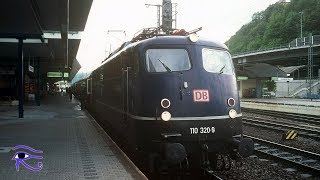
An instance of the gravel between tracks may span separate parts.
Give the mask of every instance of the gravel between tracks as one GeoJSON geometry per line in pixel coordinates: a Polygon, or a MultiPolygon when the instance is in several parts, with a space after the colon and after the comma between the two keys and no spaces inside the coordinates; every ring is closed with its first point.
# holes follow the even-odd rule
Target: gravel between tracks
{"type": "MultiPolygon", "coordinates": [[[[250,158],[246,158],[243,162],[244,162],[243,166],[239,167],[233,167],[230,171],[216,172],[217,175],[223,179],[230,180],[282,180],[303,179],[304,179],[299,172],[289,172],[284,169],[288,168],[289,167],[285,167],[272,161],[268,161],[265,159],[259,159],[259,157],[248,157],[250,158]]],[[[320,179],[316,177],[309,177],[311,178],[306,178],[309,179],[320,179]]]]}
{"type": "MultiPolygon", "coordinates": [[[[286,169],[291,167],[275,162],[275,161],[263,159],[262,157],[257,156],[253,156],[243,160],[244,164],[240,167],[233,166],[233,168],[229,171],[216,172],[221,178],[231,180],[253,180],[260,179],[265,180],[270,179],[274,180],[291,179],[320,179],[320,177],[310,177],[302,175],[304,172],[299,171],[295,171],[291,172],[286,169]]],[[[268,140],[274,142],[282,144],[317,153],[320,153],[320,142],[316,141],[316,140],[299,137],[293,140],[282,141],[282,133],[274,131],[261,128],[253,127],[244,125],[243,128],[244,134],[268,140]]],[[[244,113],[244,116],[248,116],[263,117],[265,118],[266,116],[254,114],[244,113]]],[[[281,118],[279,121],[283,121],[281,118]]]]}
{"type": "MultiPolygon", "coordinates": [[[[282,140],[282,137],[283,133],[278,132],[261,128],[249,126],[244,125],[243,128],[244,134],[256,137],[274,142],[305,150],[312,152],[314,152],[320,154],[320,142],[313,139],[304,138],[299,136],[293,140],[282,140]]],[[[266,117],[268,116],[258,115],[256,114],[253,116],[258,117],[266,117]]],[[[252,114],[244,113],[244,116],[252,116],[252,114]]],[[[285,122],[285,119],[281,120],[285,122]]]]}
{"type": "MultiPolygon", "coordinates": [[[[284,169],[290,168],[289,166],[283,165],[274,161],[265,159],[261,157],[253,156],[243,160],[244,164],[240,167],[233,166],[233,167],[230,171],[218,172],[217,173],[221,178],[229,180],[258,180],[256,179],[267,180],[271,179],[273,180],[306,179],[311,180],[315,179],[320,180],[320,177],[306,177],[302,175],[305,172],[298,171],[290,172],[284,169]]],[[[244,126],[244,134],[253,136],[275,142],[302,149],[318,153],[320,152],[319,148],[319,142],[299,137],[295,140],[282,142],[282,135],[283,134],[259,128],[244,126]]]]}

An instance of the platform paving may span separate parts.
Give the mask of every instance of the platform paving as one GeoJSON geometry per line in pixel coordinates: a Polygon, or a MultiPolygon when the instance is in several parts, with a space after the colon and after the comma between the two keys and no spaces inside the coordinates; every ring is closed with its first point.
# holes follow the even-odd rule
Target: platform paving
{"type": "Polygon", "coordinates": [[[46,97],[41,103],[41,106],[25,106],[25,113],[24,118],[18,118],[17,106],[0,106],[0,179],[8,180],[12,179],[49,180],[67,180],[106,179],[110,180],[117,179],[121,180],[138,179],[146,179],[144,175],[129,161],[102,129],[88,114],[80,109],[79,103],[75,100],[70,101],[67,96],[55,95],[46,97]],[[19,171],[16,170],[15,161],[12,159],[17,151],[11,149],[18,145],[26,145],[34,149],[43,151],[43,153],[39,154],[26,150],[22,150],[32,155],[41,155],[44,159],[29,159],[23,161],[36,168],[39,161],[44,164],[40,171],[33,171],[26,168],[20,164],[19,171]]]}
{"type": "Polygon", "coordinates": [[[320,99],[313,99],[312,101],[309,99],[303,99],[283,98],[259,99],[250,99],[242,98],[241,101],[241,107],[247,108],[258,109],[269,110],[285,112],[302,114],[319,115],[320,117],[320,99]]]}
{"type": "Polygon", "coordinates": [[[285,98],[272,98],[268,99],[264,98],[254,98],[250,99],[242,98],[241,101],[244,102],[256,102],[267,103],[271,103],[287,105],[292,105],[309,106],[320,107],[320,99],[312,99],[314,100],[307,99],[303,99],[285,98]]]}

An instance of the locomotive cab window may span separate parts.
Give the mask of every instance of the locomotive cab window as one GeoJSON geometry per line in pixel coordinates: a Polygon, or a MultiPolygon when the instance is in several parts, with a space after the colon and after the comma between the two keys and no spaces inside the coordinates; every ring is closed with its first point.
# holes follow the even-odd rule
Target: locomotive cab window
{"type": "Polygon", "coordinates": [[[205,70],[209,72],[222,74],[226,74],[233,75],[234,73],[233,65],[232,60],[230,55],[227,51],[212,49],[207,48],[203,48],[202,51],[203,65],[205,70]]]}
{"type": "Polygon", "coordinates": [[[187,51],[184,49],[148,49],[146,52],[146,67],[148,72],[163,72],[182,71],[188,70],[192,67],[191,66],[190,60],[187,51]]]}

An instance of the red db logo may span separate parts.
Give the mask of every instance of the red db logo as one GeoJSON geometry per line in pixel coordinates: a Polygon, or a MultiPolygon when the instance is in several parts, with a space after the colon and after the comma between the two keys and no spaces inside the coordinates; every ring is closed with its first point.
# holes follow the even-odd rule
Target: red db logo
{"type": "Polygon", "coordinates": [[[211,101],[209,99],[209,91],[207,90],[193,90],[193,101],[196,102],[207,102],[211,101]]]}

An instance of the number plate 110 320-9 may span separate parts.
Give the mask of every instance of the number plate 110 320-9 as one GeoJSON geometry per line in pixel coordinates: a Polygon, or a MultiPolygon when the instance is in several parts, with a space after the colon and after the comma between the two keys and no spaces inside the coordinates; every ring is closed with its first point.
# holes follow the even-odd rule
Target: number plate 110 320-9
{"type": "Polygon", "coordinates": [[[206,134],[215,133],[215,128],[213,127],[198,127],[200,128],[196,127],[192,127],[191,129],[190,127],[190,134],[206,134]]]}

